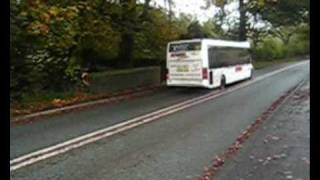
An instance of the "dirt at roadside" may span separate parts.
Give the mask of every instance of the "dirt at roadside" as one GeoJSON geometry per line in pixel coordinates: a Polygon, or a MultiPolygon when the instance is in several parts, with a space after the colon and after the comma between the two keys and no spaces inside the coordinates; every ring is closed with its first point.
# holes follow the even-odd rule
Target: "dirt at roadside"
{"type": "Polygon", "coordinates": [[[243,146],[239,153],[231,160],[227,161],[219,173],[211,179],[218,180],[284,180],[288,179],[299,180],[304,180],[309,179],[310,171],[310,91],[309,93],[310,82],[308,81],[286,101],[284,105],[279,108],[263,125],[243,146]]]}

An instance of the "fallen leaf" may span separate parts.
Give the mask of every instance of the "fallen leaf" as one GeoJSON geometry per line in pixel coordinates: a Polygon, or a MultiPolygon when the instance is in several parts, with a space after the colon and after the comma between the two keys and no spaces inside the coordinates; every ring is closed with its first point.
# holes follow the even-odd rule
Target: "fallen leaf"
{"type": "Polygon", "coordinates": [[[284,173],[285,175],[289,175],[293,173],[290,171],[285,171],[284,173]]]}
{"type": "Polygon", "coordinates": [[[288,147],[288,145],[284,145],[283,148],[287,149],[288,147]]]}
{"type": "Polygon", "coordinates": [[[264,165],[264,166],[268,164],[270,162],[267,160],[265,161],[264,161],[262,165],[264,165]]]}
{"type": "Polygon", "coordinates": [[[252,155],[250,155],[249,157],[250,159],[254,159],[256,158],[252,155]]]}
{"type": "Polygon", "coordinates": [[[285,158],[287,155],[284,153],[283,152],[280,156],[283,158],[285,158]]]}
{"type": "Polygon", "coordinates": [[[293,179],[293,176],[289,175],[285,177],[287,178],[285,179],[293,179]]]}
{"type": "Polygon", "coordinates": [[[280,140],[280,138],[276,136],[272,136],[272,140],[276,141],[280,140]]]}
{"type": "Polygon", "coordinates": [[[273,155],[273,159],[280,159],[282,157],[279,155],[273,155]]]}

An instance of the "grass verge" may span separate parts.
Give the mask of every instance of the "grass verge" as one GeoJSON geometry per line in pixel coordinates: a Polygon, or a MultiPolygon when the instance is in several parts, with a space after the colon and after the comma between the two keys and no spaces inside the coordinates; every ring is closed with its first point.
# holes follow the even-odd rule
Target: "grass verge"
{"type": "Polygon", "coordinates": [[[269,61],[263,60],[257,60],[253,62],[253,67],[254,65],[255,69],[261,69],[266,68],[266,67],[275,65],[280,64],[286,63],[295,62],[302,59],[306,58],[308,57],[293,57],[291,58],[282,59],[276,60],[267,60],[269,61]]]}
{"type": "Polygon", "coordinates": [[[51,92],[43,93],[31,96],[24,96],[20,102],[10,102],[10,117],[13,118],[24,115],[26,115],[47,110],[64,107],[81,103],[108,98],[121,96],[131,94],[137,92],[141,92],[149,90],[156,89],[156,87],[150,87],[139,87],[118,92],[110,93],[103,93],[95,94],[88,92],[74,92],[76,91],[70,92],[51,92]]]}

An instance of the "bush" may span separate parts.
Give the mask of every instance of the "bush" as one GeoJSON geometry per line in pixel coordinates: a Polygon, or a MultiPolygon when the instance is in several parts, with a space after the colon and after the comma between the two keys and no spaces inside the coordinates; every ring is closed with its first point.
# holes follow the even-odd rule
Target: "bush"
{"type": "Polygon", "coordinates": [[[158,59],[140,58],[142,59],[133,59],[133,62],[132,63],[134,67],[140,67],[151,66],[155,66],[159,65],[162,60],[158,59]]]}
{"type": "Polygon", "coordinates": [[[278,59],[286,57],[287,53],[287,50],[284,45],[281,41],[275,38],[267,38],[254,49],[254,53],[255,59],[260,60],[269,60],[278,59]]]}
{"type": "Polygon", "coordinates": [[[310,52],[309,47],[310,49],[309,40],[301,39],[299,36],[294,36],[288,46],[288,56],[296,56],[309,54],[310,52]]]}

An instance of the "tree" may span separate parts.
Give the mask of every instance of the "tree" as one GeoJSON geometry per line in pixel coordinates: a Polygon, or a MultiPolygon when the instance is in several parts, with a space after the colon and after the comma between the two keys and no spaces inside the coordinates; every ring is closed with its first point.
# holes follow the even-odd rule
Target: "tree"
{"type": "MultiPolygon", "coordinates": [[[[239,19],[238,33],[238,37],[237,39],[241,41],[245,41],[247,38],[247,7],[246,9],[247,2],[246,4],[244,0],[238,0],[239,4],[239,9],[238,9],[240,14],[239,19]]],[[[224,23],[224,19],[226,18],[225,6],[229,3],[235,1],[233,0],[206,0],[207,4],[207,7],[211,5],[209,4],[212,4],[220,8],[220,13],[217,15],[219,18],[221,25],[224,23]]]]}
{"type": "Polygon", "coordinates": [[[187,29],[187,33],[182,36],[183,39],[201,38],[202,38],[206,37],[204,35],[204,31],[203,33],[202,28],[198,21],[195,21],[193,22],[189,25],[187,29]]]}
{"type": "Polygon", "coordinates": [[[72,5],[64,7],[52,5],[44,1],[37,0],[33,1],[22,1],[19,5],[12,3],[16,8],[11,7],[11,19],[12,31],[10,35],[12,49],[11,54],[11,64],[13,76],[17,83],[12,83],[13,86],[20,87],[20,92],[25,88],[31,89],[35,91],[45,89],[60,90],[70,86],[76,75],[73,71],[77,71],[77,66],[68,68],[72,54],[77,45],[79,32],[78,16],[79,10],[76,5],[72,5]],[[27,73],[24,73],[18,69],[27,69],[27,73]],[[19,79],[19,75],[25,76],[25,80],[19,79]]]}
{"type": "Polygon", "coordinates": [[[132,61],[134,48],[135,36],[136,33],[142,30],[142,28],[141,24],[142,24],[147,21],[151,21],[148,18],[148,13],[149,5],[151,0],[146,0],[143,7],[142,13],[139,15],[137,12],[137,4],[136,0],[119,0],[119,4],[121,8],[119,17],[120,17],[116,23],[118,27],[118,29],[121,35],[119,47],[118,60],[118,66],[121,67],[130,67],[132,61]]]}
{"type": "Polygon", "coordinates": [[[227,22],[225,22],[227,15],[227,14],[225,10],[225,7],[229,1],[225,0],[205,0],[206,4],[206,5],[200,8],[205,10],[209,8],[211,4],[212,4],[219,8],[219,11],[215,14],[213,18],[215,19],[215,23],[218,27],[219,25],[219,30],[222,30],[222,26],[227,22]]]}
{"type": "Polygon", "coordinates": [[[171,24],[172,20],[174,14],[172,10],[172,7],[174,4],[173,0],[164,0],[165,7],[167,7],[168,4],[168,13],[169,21],[171,24]]]}
{"type": "Polygon", "coordinates": [[[239,24],[239,40],[242,41],[246,41],[247,39],[247,31],[246,27],[247,23],[247,18],[246,14],[247,12],[244,2],[244,0],[239,0],[239,9],[240,13],[239,24]]]}
{"type": "Polygon", "coordinates": [[[272,30],[271,33],[272,34],[277,37],[281,39],[284,44],[284,45],[288,45],[291,38],[295,33],[297,30],[297,28],[293,26],[279,26],[281,27],[277,27],[272,30]]]}
{"type": "Polygon", "coordinates": [[[261,28],[249,27],[248,29],[248,33],[247,35],[249,39],[251,39],[253,46],[253,47],[257,47],[259,43],[263,41],[268,34],[269,36],[269,31],[267,29],[261,28]]]}
{"type": "Polygon", "coordinates": [[[176,18],[172,19],[170,24],[166,12],[162,9],[154,9],[149,12],[149,16],[151,20],[142,24],[142,30],[136,33],[135,44],[134,59],[135,65],[145,62],[147,65],[152,64],[152,65],[156,64],[165,59],[166,48],[168,42],[178,39],[187,29],[188,23],[176,18]]]}
{"type": "Polygon", "coordinates": [[[207,21],[203,23],[202,28],[202,32],[203,32],[205,37],[208,38],[218,38],[223,36],[223,31],[214,19],[211,19],[207,20],[207,21]]]}
{"type": "Polygon", "coordinates": [[[24,29],[27,23],[25,17],[20,14],[24,8],[24,4],[18,4],[16,0],[10,0],[10,91],[11,89],[10,98],[12,100],[20,100],[22,96],[22,92],[27,90],[30,86],[31,82],[29,76],[31,68],[28,64],[28,62],[25,57],[31,50],[31,43],[24,43],[31,40],[29,35],[24,31],[24,29]]]}
{"type": "Polygon", "coordinates": [[[309,22],[309,17],[310,1],[308,0],[303,1],[291,0],[281,1],[283,0],[276,0],[272,1],[268,0],[259,0],[257,1],[251,1],[250,10],[250,12],[254,14],[257,13],[261,15],[262,19],[267,21],[269,22],[275,27],[291,25],[299,25],[300,23],[309,22]]]}
{"type": "Polygon", "coordinates": [[[119,57],[119,62],[118,66],[127,67],[129,67],[132,60],[134,42],[134,38],[135,30],[137,22],[136,7],[136,0],[120,0],[121,11],[120,16],[120,22],[122,25],[121,32],[120,30],[121,36],[121,40],[119,46],[119,52],[118,59],[119,57]]]}
{"type": "Polygon", "coordinates": [[[271,23],[272,28],[269,32],[273,35],[281,39],[286,46],[289,43],[290,39],[296,31],[296,27],[300,25],[298,24],[305,23],[309,23],[309,9],[310,4],[309,0],[304,1],[288,0],[283,1],[277,0],[269,1],[271,0],[254,0],[249,2],[248,7],[248,11],[255,16],[259,16],[261,19],[263,21],[271,23]]]}

